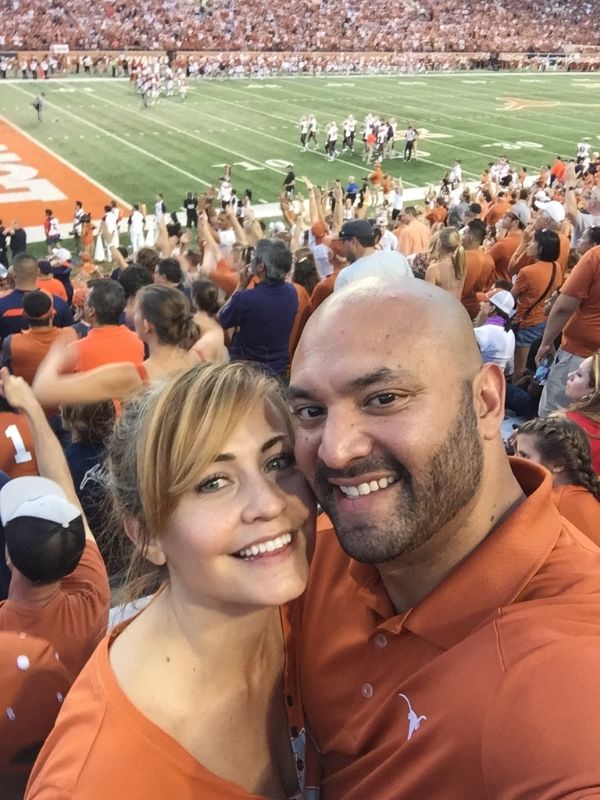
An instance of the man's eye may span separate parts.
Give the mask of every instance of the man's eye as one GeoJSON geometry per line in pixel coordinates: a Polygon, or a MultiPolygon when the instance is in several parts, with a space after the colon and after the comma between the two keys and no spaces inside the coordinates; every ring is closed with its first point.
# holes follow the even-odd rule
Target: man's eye
{"type": "Polygon", "coordinates": [[[389,405],[399,398],[397,394],[390,392],[383,392],[385,393],[380,393],[370,398],[369,399],[366,404],[373,407],[381,407],[389,405]]]}
{"type": "Polygon", "coordinates": [[[293,415],[302,421],[312,421],[319,418],[324,412],[321,406],[304,406],[293,411],[293,415]]]}

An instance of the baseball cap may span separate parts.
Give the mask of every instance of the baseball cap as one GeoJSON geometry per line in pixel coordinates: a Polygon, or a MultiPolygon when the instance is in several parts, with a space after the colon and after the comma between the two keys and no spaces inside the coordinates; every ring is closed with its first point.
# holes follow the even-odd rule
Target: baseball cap
{"type": "Polygon", "coordinates": [[[496,291],[489,299],[490,304],[491,303],[504,313],[510,318],[515,314],[515,304],[514,299],[511,293],[505,290],[496,291]]]}
{"type": "Polygon", "coordinates": [[[550,198],[544,190],[538,190],[534,196],[534,200],[537,202],[549,202],[550,198]]]}
{"type": "Polygon", "coordinates": [[[80,510],[68,500],[60,486],[47,478],[30,476],[12,479],[0,489],[0,517],[4,530],[4,536],[11,562],[30,581],[38,583],[50,583],[59,580],[73,571],[79,562],[85,546],[85,530],[80,510]]]}
{"type": "Polygon", "coordinates": [[[510,213],[514,215],[522,225],[526,226],[530,223],[531,215],[529,209],[526,204],[522,202],[519,202],[511,206],[510,213]]]}
{"type": "Polygon", "coordinates": [[[543,212],[555,222],[560,223],[565,219],[566,213],[563,205],[557,201],[551,201],[547,202],[536,202],[537,209],[543,212]]]}
{"type": "Polygon", "coordinates": [[[272,235],[277,235],[286,231],[286,225],[281,221],[277,221],[270,224],[270,230],[272,235]]]}
{"type": "Polygon", "coordinates": [[[372,241],[374,238],[374,230],[372,225],[368,220],[360,219],[345,222],[339,234],[339,240],[348,240],[354,238],[365,241],[372,241]]]}
{"type": "Polygon", "coordinates": [[[65,248],[53,248],[52,253],[55,258],[60,261],[71,261],[71,255],[70,251],[65,248]]]}

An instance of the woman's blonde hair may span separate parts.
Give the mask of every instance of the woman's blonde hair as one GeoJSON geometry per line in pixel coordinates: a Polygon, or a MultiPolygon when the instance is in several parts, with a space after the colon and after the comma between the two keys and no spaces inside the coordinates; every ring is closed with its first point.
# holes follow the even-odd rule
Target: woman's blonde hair
{"type": "Polygon", "coordinates": [[[455,227],[446,227],[441,229],[437,235],[437,243],[439,247],[452,254],[452,263],[456,280],[462,279],[466,271],[466,257],[464,248],[461,243],[460,236],[455,227]]]}
{"type": "Polygon", "coordinates": [[[136,546],[131,554],[126,584],[126,599],[135,599],[157,588],[167,577],[166,568],[153,565],[146,558],[149,546],[166,530],[169,518],[183,495],[195,486],[201,473],[221,451],[229,437],[249,412],[266,404],[279,413],[291,438],[293,433],[287,402],[280,386],[275,380],[242,363],[208,364],[200,365],[178,377],[154,387],[126,406],[110,441],[108,462],[114,513],[121,527],[135,521],[138,533],[136,546]]]}

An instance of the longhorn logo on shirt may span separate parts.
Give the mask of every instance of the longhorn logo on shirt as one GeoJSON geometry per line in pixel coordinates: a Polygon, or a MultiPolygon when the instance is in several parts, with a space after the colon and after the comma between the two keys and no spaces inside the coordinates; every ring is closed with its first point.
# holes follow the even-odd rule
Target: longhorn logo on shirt
{"type": "Polygon", "coordinates": [[[399,692],[399,696],[404,699],[408,707],[408,714],[407,716],[409,725],[408,730],[407,741],[410,740],[413,735],[421,726],[422,722],[427,720],[427,717],[423,715],[417,715],[413,709],[409,699],[405,694],[399,692]]]}

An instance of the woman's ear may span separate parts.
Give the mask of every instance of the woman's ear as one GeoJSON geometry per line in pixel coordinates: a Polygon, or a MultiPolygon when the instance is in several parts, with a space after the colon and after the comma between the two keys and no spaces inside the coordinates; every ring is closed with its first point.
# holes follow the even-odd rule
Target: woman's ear
{"type": "Polygon", "coordinates": [[[144,549],[144,557],[156,566],[163,566],[167,561],[166,556],[160,544],[157,540],[153,539],[148,543],[144,542],[145,537],[145,533],[139,521],[135,519],[131,518],[125,521],[124,526],[126,534],[138,550],[144,549]]]}
{"type": "Polygon", "coordinates": [[[564,472],[566,465],[564,459],[559,459],[548,464],[548,468],[552,474],[558,474],[564,472]]]}

